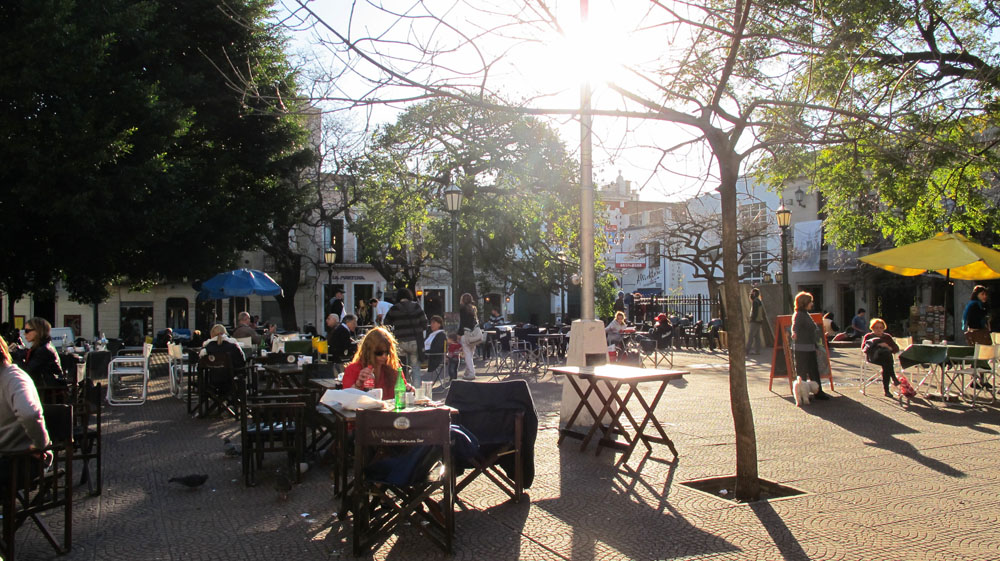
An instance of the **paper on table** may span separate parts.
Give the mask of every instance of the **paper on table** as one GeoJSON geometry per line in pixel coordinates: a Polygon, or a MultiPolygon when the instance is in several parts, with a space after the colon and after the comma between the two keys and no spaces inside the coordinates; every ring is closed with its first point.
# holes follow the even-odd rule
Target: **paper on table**
{"type": "Polygon", "coordinates": [[[363,391],[351,388],[344,390],[327,390],[321,398],[320,402],[334,408],[338,403],[345,409],[349,410],[366,409],[379,409],[383,407],[383,402],[375,398],[380,396],[373,396],[363,391]]]}

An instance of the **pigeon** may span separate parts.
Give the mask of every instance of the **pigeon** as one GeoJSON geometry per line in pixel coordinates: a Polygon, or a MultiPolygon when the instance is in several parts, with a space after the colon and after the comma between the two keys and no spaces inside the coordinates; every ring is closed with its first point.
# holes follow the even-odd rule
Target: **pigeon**
{"type": "Polygon", "coordinates": [[[287,500],[289,492],[291,491],[293,483],[287,470],[279,468],[276,473],[275,489],[279,494],[281,500],[287,500]]]}
{"type": "Polygon", "coordinates": [[[224,438],[224,452],[225,456],[230,457],[241,456],[241,447],[236,445],[231,442],[229,438],[224,438]]]}
{"type": "Polygon", "coordinates": [[[206,482],[208,478],[208,474],[192,474],[188,475],[169,478],[168,482],[180,484],[190,488],[198,488],[206,482]]]}

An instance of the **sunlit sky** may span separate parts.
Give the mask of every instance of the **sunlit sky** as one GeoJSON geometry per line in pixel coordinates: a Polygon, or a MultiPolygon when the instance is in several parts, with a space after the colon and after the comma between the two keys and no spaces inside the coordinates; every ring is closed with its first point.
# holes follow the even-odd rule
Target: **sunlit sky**
{"type": "MultiPolygon", "coordinates": [[[[436,13],[448,13],[446,20],[456,28],[451,34],[429,26],[425,20],[401,20],[366,3],[314,2],[307,5],[338,32],[355,40],[361,37],[377,37],[394,43],[381,43],[376,49],[395,58],[392,66],[402,70],[401,60],[413,57],[415,50],[407,45],[415,42],[440,47],[457,36],[476,37],[476,52],[466,44],[437,58],[435,62],[459,72],[481,66],[478,52],[491,59],[492,51],[505,54],[492,68],[490,88],[512,100],[530,100],[529,107],[572,109],[579,108],[580,84],[588,78],[594,89],[594,107],[621,108],[621,99],[603,84],[609,81],[631,87],[630,81],[640,80],[624,70],[623,64],[637,66],[664,52],[664,45],[675,39],[650,24],[647,2],[591,0],[589,24],[580,25],[579,0],[553,1],[549,4],[564,33],[527,25],[500,27],[507,19],[490,13],[509,6],[502,3],[492,6],[477,2],[474,7],[462,2],[441,3],[427,2],[436,13]]],[[[677,125],[599,116],[595,117],[594,178],[598,186],[612,182],[620,171],[647,200],[678,200],[713,189],[715,172],[703,148],[695,146],[664,158],[659,148],[673,146],[691,137],[690,132],[677,125]]],[[[300,25],[290,33],[292,54],[311,68],[319,65],[343,68],[316,39],[333,37],[329,29],[300,25]]],[[[392,104],[349,109],[337,113],[357,128],[393,121],[406,105],[392,104]]],[[[368,89],[364,77],[373,75],[372,66],[361,64],[336,80],[337,95],[357,96],[368,89]]],[[[566,115],[545,118],[557,129],[574,158],[579,155],[580,121],[566,115]]],[[[297,6],[295,0],[284,0],[279,17],[297,6]]],[[[375,95],[386,98],[401,97],[401,92],[389,90],[375,95]]],[[[410,77],[419,80],[426,76],[415,72],[410,77]]],[[[406,4],[392,9],[408,9],[412,4],[406,4]]],[[[522,13],[520,17],[531,18],[536,14],[522,13]]]]}

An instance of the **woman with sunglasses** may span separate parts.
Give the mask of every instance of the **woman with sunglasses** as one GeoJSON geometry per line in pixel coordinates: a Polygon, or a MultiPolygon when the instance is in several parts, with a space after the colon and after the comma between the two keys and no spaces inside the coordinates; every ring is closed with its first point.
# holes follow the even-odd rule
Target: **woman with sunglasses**
{"type": "Polygon", "coordinates": [[[32,379],[37,387],[48,387],[64,385],[60,360],[57,352],[51,342],[51,326],[45,318],[35,317],[26,322],[24,330],[24,340],[32,345],[19,353],[16,359],[19,365],[32,379]]]}
{"type": "MultiPolygon", "coordinates": [[[[365,335],[352,361],[345,368],[342,387],[347,388],[364,389],[366,380],[373,379],[375,388],[382,388],[382,400],[392,400],[395,396],[394,392],[397,374],[401,365],[398,357],[396,340],[388,330],[382,327],[375,327],[365,335]]],[[[406,386],[408,391],[412,391],[412,387],[407,381],[406,386]]]]}

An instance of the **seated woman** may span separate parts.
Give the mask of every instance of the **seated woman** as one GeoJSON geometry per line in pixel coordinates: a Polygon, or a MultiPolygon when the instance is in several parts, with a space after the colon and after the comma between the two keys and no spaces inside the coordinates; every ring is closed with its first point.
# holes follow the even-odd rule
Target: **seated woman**
{"type": "Polygon", "coordinates": [[[443,329],[444,321],[440,316],[434,315],[429,319],[430,328],[429,332],[424,342],[424,352],[428,359],[428,363],[427,372],[433,372],[443,365],[444,360],[447,335],[443,329]]]}
{"type": "Polygon", "coordinates": [[[899,352],[899,348],[890,334],[885,332],[886,326],[885,322],[879,318],[873,318],[869,326],[871,331],[865,334],[862,343],[862,349],[868,362],[881,366],[882,370],[884,393],[886,397],[894,397],[889,389],[889,380],[898,387],[899,383],[894,372],[894,365],[895,361],[894,354],[899,352]]]}
{"type": "Polygon", "coordinates": [[[656,342],[657,349],[662,350],[671,348],[673,333],[673,326],[666,314],[662,313],[656,317],[656,323],[650,333],[650,335],[656,342]]]}
{"type": "MultiPolygon", "coordinates": [[[[394,399],[396,378],[401,366],[398,356],[396,339],[388,330],[382,327],[375,327],[368,332],[363,339],[351,363],[346,366],[342,383],[344,388],[364,389],[365,381],[369,379],[373,380],[375,388],[382,388],[382,400],[389,400],[394,399]]],[[[408,381],[406,384],[408,391],[413,390],[408,381]]]]}
{"type": "MultiPolygon", "coordinates": [[[[209,355],[224,354],[229,356],[234,371],[244,368],[247,363],[243,351],[235,339],[229,337],[225,326],[217,324],[212,327],[210,332],[211,338],[205,342],[198,356],[203,357],[209,355]]],[[[233,387],[233,376],[220,376],[209,379],[208,382],[220,395],[231,396],[233,387]]]]}
{"type": "Polygon", "coordinates": [[[627,327],[625,321],[625,313],[622,311],[617,311],[614,318],[605,329],[608,345],[613,345],[617,347],[621,346],[623,342],[623,330],[627,327]]]}
{"type": "Polygon", "coordinates": [[[35,317],[27,321],[24,330],[24,337],[31,346],[20,353],[16,359],[18,364],[34,381],[36,388],[65,386],[61,364],[58,354],[51,342],[51,324],[43,318],[35,317]]]}
{"type": "Polygon", "coordinates": [[[3,454],[28,450],[38,450],[46,447],[50,443],[43,416],[43,409],[34,384],[29,376],[14,363],[6,341],[0,336],[0,481],[6,482],[9,477],[10,466],[7,459],[3,458],[3,454]]]}

